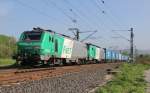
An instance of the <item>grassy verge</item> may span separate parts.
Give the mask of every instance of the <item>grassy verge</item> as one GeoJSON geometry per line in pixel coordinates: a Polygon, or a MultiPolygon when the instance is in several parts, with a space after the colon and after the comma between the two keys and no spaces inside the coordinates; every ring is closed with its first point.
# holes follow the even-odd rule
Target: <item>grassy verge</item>
{"type": "Polygon", "coordinates": [[[0,67],[9,66],[15,64],[15,60],[11,59],[0,59],[0,67]]]}
{"type": "Polygon", "coordinates": [[[146,83],[144,79],[143,73],[144,75],[144,70],[148,69],[149,67],[148,65],[140,64],[124,64],[120,67],[121,73],[116,74],[113,80],[109,82],[104,86],[98,89],[96,93],[145,93],[146,83]]]}

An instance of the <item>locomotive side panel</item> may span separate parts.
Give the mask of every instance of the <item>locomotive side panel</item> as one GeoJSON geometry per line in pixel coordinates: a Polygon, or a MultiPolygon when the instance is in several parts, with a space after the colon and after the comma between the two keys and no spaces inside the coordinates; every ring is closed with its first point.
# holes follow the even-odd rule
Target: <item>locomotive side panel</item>
{"type": "Polygon", "coordinates": [[[100,48],[100,60],[103,61],[105,60],[105,50],[102,48],[100,48]]]}
{"type": "Polygon", "coordinates": [[[64,42],[62,46],[61,57],[62,58],[71,58],[72,56],[73,48],[74,44],[74,40],[68,38],[64,38],[64,42]]]}
{"type": "Polygon", "coordinates": [[[101,53],[100,48],[96,47],[96,54],[95,59],[99,61],[101,60],[100,55],[101,53]]]}

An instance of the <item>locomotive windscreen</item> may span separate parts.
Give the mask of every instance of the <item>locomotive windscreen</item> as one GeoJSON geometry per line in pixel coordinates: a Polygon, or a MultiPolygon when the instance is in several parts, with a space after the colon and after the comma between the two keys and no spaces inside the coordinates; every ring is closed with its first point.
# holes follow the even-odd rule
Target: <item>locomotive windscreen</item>
{"type": "Polygon", "coordinates": [[[37,41],[41,40],[41,38],[42,32],[26,32],[25,31],[23,40],[28,41],[34,41],[32,40],[37,41]]]}

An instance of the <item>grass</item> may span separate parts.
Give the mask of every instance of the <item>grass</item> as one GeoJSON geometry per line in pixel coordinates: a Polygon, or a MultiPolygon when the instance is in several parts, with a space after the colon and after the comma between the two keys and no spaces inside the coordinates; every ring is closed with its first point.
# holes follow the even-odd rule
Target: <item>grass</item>
{"type": "Polygon", "coordinates": [[[0,67],[10,66],[14,64],[15,64],[15,60],[7,58],[8,59],[0,59],[0,67]]]}
{"type": "Polygon", "coordinates": [[[145,79],[144,81],[144,75],[143,77],[144,71],[145,70],[149,68],[149,65],[141,64],[128,64],[126,63],[124,64],[120,67],[121,73],[116,74],[113,80],[109,82],[104,86],[98,89],[96,93],[145,93],[146,83],[145,79]]]}

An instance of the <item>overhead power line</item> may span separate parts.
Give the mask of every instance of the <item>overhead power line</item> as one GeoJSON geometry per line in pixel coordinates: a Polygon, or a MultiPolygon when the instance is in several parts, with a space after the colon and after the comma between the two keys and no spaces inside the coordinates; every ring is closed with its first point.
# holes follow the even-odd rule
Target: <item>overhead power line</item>
{"type": "MultiPolygon", "coordinates": [[[[95,0],[90,0],[93,5],[94,6],[98,9],[100,13],[97,14],[101,15],[102,13],[105,14],[103,11],[105,10],[102,10],[102,9],[97,3],[95,0]]],[[[111,31],[111,30],[108,25],[105,24],[103,20],[101,20],[101,19],[98,15],[99,19],[98,17],[100,24],[101,22],[101,26],[103,26],[105,28],[109,28],[110,30],[110,31],[106,30],[104,30],[110,32],[111,31]]]]}
{"type": "MultiPolygon", "coordinates": [[[[80,11],[80,15],[81,15],[85,18],[86,18],[87,21],[91,24],[92,24],[92,26],[96,27],[96,26],[100,28],[102,28],[98,25],[100,24],[98,24],[92,20],[93,18],[93,17],[92,15],[90,19],[87,15],[87,13],[86,15],[84,11],[81,11],[81,9],[79,10],[80,9],[75,8],[75,6],[71,3],[70,2],[69,0],[65,0],[68,1],[70,4],[70,5],[74,7],[74,9],[78,10],[79,11],[80,11]]],[[[80,5],[81,7],[79,8],[83,7],[83,3],[82,6],[80,1],[79,3],[80,0],[78,2],[79,7],[80,5]]],[[[91,14],[91,12],[89,13],[89,12],[88,10],[88,14],[90,14],[91,14]]]]}
{"type": "MultiPolygon", "coordinates": [[[[109,15],[112,13],[108,13],[111,11],[108,12],[108,11],[102,9],[101,5],[99,4],[102,3],[106,8],[104,0],[91,0],[91,4],[92,2],[95,6],[96,8],[97,6],[97,10],[98,9],[100,13],[102,13],[107,16],[107,17],[110,21],[113,25],[114,24],[118,25],[119,24],[115,21],[117,20],[114,20],[114,16],[113,15],[109,15]],[[98,2],[97,3],[97,1],[98,1],[98,2]]],[[[101,20],[101,22],[102,22],[102,21],[101,20]]],[[[103,23],[104,25],[104,22],[103,23]]],[[[111,30],[111,29],[110,28],[110,30],[111,30]]]]}
{"type": "Polygon", "coordinates": [[[90,34],[82,40],[80,41],[82,42],[86,40],[97,32],[98,32],[97,29],[96,31],[92,31],[92,33],[90,34]]]}
{"type": "Polygon", "coordinates": [[[82,42],[86,40],[98,31],[81,31],[77,28],[69,28],[70,32],[71,30],[75,36],[75,39],[79,41],[80,39],[80,34],[83,33],[81,34],[86,33],[93,32],[87,36],[87,37],[80,41],[82,42]]]}
{"type": "Polygon", "coordinates": [[[98,9],[101,13],[105,14],[105,11],[103,10],[102,9],[99,5],[95,0],[91,0],[91,1],[98,9]]]}
{"type": "MultiPolygon", "coordinates": [[[[116,30],[112,30],[112,32],[113,32],[118,36],[128,41],[131,41],[129,39],[122,35],[116,32],[116,30]]],[[[127,31],[127,30],[126,29],[126,31],[127,31]]]]}
{"type": "Polygon", "coordinates": [[[104,4],[105,3],[104,0],[102,0],[100,1],[104,4]]]}
{"type": "Polygon", "coordinates": [[[100,3],[98,4],[102,3],[107,10],[106,14],[110,15],[111,16],[111,20],[115,23],[117,23],[118,26],[118,24],[121,25],[123,24],[119,22],[122,22],[117,18],[119,17],[116,17],[112,11],[112,10],[109,9],[106,2],[103,0],[96,0],[100,3]]]}
{"type": "MultiPolygon", "coordinates": [[[[130,62],[134,62],[134,44],[133,39],[134,37],[133,28],[130,28],[130,30],[125,30],[130,32],[130,39],[131,40],[127,39],[130,43],[130,62]]],[[[125,39],[127,38],[123,37],[121,38],[125,38],[125,39]]],[[[117,31],[119,31],[118,29],[117,31]]],[[[120,31],[122,31],[121,29],[120,31]]],[[[125,31],[124,29],[123,31],[125,31]]],[[[115,30],[114,29],[114,31],[115,31],[115,30]]]]}
{"type": "MultiPolygon", "coordinates": [[[[67,0],[63,0],[66,4],[72,7],[72,9],[76,11],[78,13],[74,14],[82,20],[84,20],[84,23],[85,21],[87,25],[88,23],[88,26],[92,28],[93,27],[95,27],[95,25],[93,25],[91,21],[89,19],[83,12],[83,11],[80,10],[74,6],[71,2],[67,0]]],[[[74,11],[74,13],[75,13],[75,12],[74,11]]]]}
{"type": "Polygon", "coordinates": [[[48,7],[49,5],[49,4],[53,5],[55,7],[68,18],[74,23],[77,23],[77,20],[73,18],[69,15],[61,8],[54,2],[51,0],[42,0],[48,7]],[[50,3],[49,3],[49,2],[50,2],[50,3]]]}
{"type": "MultiPolygon", "coordinates": [[[[102,7],[100,6],[100,3],[97,2],[97,0],[91,0],[93,4],[97,7],[97,9],[100,11],[100,13],[102,13],[108,17],[108,18],[113,24],[116,24],[116,22],[113,20],[113,18],[109,16],[108,11],[106,11],[106,10],[102,9],[102,7]]],[[[105,3],[102,3],[105,4],[105,3]]],[[[104,2],[104,1],[103,1],[104,2]]]]}
{"type": "Polygon", "coordinates": [[[82,14],[82,12],[80,12],[80,10],[79,10],[76,7],[74,7],[74,5],[68,1],[66,0],[63,0],[65,4],[66,3],[66,5],[68,5],[68,8],[69,8],[70,12],[72,12],[75,16],[78,17],[78,19],[83,20],[83,22],[85,22],[88,25],[88,27],[92,28],[93,27],[93,25],[92,26],[88,19],[84,16],[84,14],[82,14]],[[69,7],[69,6],[71,6],[69,7]],[[70,7],[72,7],[70,8],[70,7]]]}
{"type": "MultiPolygon", "coordinates": [[[[106,10],[103,10],[101,6],[100,7],[100,3],[96,2],[98,1],[96,0],[90,0],[93,5],[98,9],[100,13],[98,14],[100,14],[104,13],[102,14],[107,15],[110,20],[113,24],[117,24],[116,23],[112,17],[109,17],[109,16],[106,10]]],[[[125,39],[128,40],[127,38],[117,33],[112,31],[112,32],[125,39]]],[[[105,28],[109,28],[109,26],[105,27],[106,24],[101,20],[100,22],[102,22],[102,24],[105,28]]],[[[105,4],[104,0],[101,0],[102,5],[103,4],[105,4]]],[[[99,1],[100,2],[100,0],[98,0],[99,1]]],[[[110,30],[111,32],[111,29],[110,30]]],[[[106,29],[106,31],[107,31],[107,30],[106,29]]]]}

